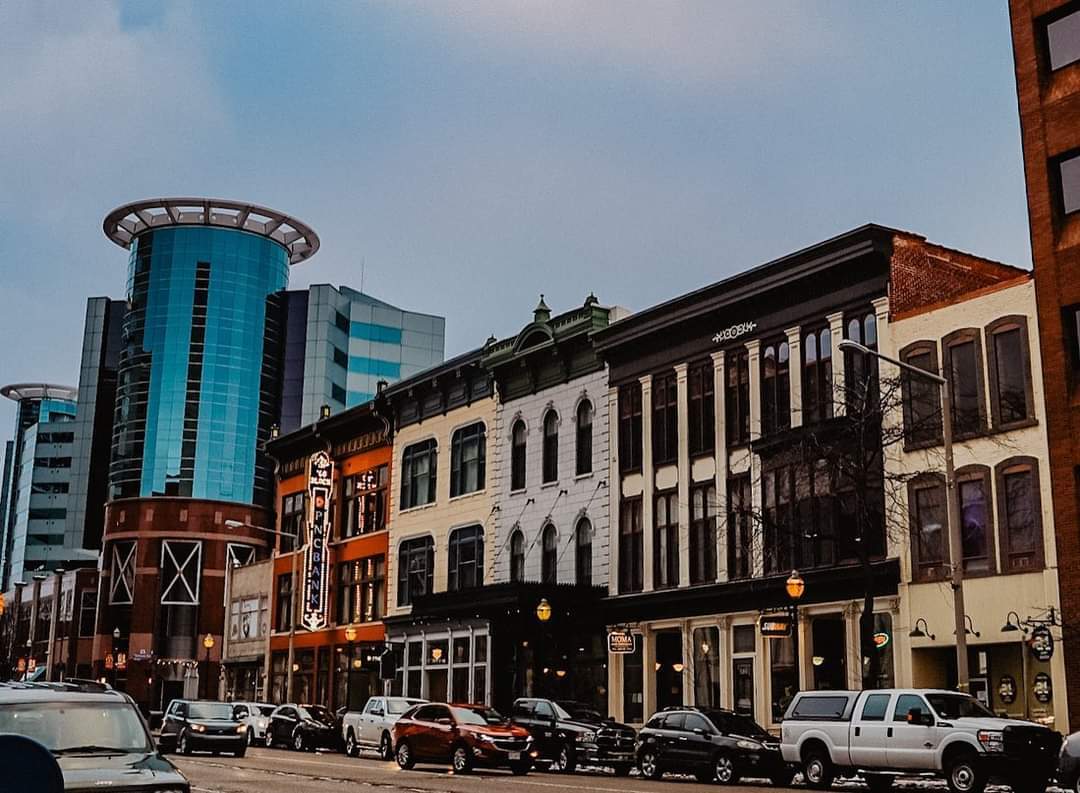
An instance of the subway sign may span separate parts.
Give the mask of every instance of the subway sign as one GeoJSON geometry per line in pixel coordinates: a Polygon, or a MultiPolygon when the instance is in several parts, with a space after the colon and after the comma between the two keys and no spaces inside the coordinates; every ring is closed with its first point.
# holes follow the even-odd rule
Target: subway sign
{"type": "Polygon", "coordinates": [[[792,620],[790,614],[781,614],[766,615],[761,617],[759,622],[760,632],[762,636],[771,637],[786,637],[791,635],[792,625],[792,620]]]}
{"type": "Polygon", "coordinates": [[[329,508],[332,491],[333,464],[328,454],[322,450],[311,457],[308,483],[309,499],[308,532],[304,561],[303,603],[300,623],[310,632],[326,627],[328,620],[328,606],[329,564],[327,544],[330,529],[329,508]]]}

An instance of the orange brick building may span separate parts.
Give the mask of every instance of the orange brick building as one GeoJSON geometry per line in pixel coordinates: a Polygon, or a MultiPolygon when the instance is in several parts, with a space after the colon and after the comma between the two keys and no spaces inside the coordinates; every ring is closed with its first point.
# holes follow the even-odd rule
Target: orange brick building
{"type": "MultiPolygon", "coordinates": [[[[1041,343],[1058,557],[1061,570],[1075,570],[1080,563],[1080,4],[1074,0],[1010,0],[1010,9],[1041,343]]],[[[1066,575],[1060,578],[1069,705],[1074,730],[1080,722],[1080,622],[1080,579],[1066,575]]]]}
{"type": "Polygon", "coordinates": [[[383,648],[388,536],[388,497],[391,474],[391,447],[388,424],[379,413],[377,399],[278,438],[268,448],[277,465],[276,488],[277,532],[271,595],[271,620],[267,662],[269,701],[319,704],[335,709],[346,704],[347,693],[352,707],[359,707],[378,685],[377,660],[383,648]],[[312,462],[324,451],[332,462],[331,490],[325,513],[325,559],[322,571],[311,549],[317,546],[320,492],[314,487],[312,462]],[[322,576],[326,583],[322,596],[309,594],[322,576]],[[350,626],[356,631],[351,644],[345,632],[350,626]],[[293,537],[300,537],[302,545],[295,551],[293,537]],[[292,586],[295,564],[297,587],[292,586]]]}

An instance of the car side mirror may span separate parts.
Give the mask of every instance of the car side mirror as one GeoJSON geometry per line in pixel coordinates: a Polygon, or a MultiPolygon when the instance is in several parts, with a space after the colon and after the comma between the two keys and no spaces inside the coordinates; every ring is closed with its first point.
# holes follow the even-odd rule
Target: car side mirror
{"type": "Polygon", "coordinates": [[[933,717],[928,713],[924,713],[920,708],[916,707],[911,709],[907,715],[907,722],[912,725],[925,726],[933,726],[933,717]]]}
{"type": "Polygon", "coordinates": [[[441,717],[436,720],[436,723],[441,725],[448,726],[452,724],[450,717],[441,717]]]}
{"type": "Polygon", "coordinates": [[[702,728],[694,728],[693,733],[698,736],[702,736],[706,735],[706,731],[702,728]]]}

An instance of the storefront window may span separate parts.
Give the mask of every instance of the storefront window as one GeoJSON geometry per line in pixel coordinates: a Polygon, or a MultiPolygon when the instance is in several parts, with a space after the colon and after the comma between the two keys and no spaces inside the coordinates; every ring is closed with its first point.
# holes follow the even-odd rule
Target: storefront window
{"type": "Polygon", "coordinates": [[[795,643],[793,637],[770,638],[770,671],[771,713],[773,722],[780,722],[799,687],[795,654],[795,643]]]}
{"type": "Polygon", "coordinates": [[[486,704],[488,700],[486,678],[486,671],[488,651],[488,637],[484,635],[476,635],[475,640],[474,667],[474,683],[473,696],[475,701],[486,704]]]}
{"type": "Polygon", "coordinates": [[[635,637],[635,652],[622,656],[623,668],[623,721],[630,723],[644,723],[643,662],[643,643],[641,635],[635,637]]]}
{"type": "Polygon", "coordinates": [[[895,685],[894,681],[892,617],[890,613],[874,613],[874,625],[876,649],[878,661],[878,674],[874,688],[891,688],[895,685]]]}
{"type": "Polygon", "coordinates": [[[474,636],[475,629],[459,628],[424,639],[415,639],[396,646],[405,648],[404,661],[400,669],[400,679],[404,684],[404,696],[421,697],[434,701],[484,702],[486,697],[488,649],[488,637],[486,633],[474,636]]]}
{"type": "Polygon", "coordinates": [[[719,629],[714,627],[694,629],[695,702],[698,706],[721,707],[720,679],[720,664],[719,629]]]}

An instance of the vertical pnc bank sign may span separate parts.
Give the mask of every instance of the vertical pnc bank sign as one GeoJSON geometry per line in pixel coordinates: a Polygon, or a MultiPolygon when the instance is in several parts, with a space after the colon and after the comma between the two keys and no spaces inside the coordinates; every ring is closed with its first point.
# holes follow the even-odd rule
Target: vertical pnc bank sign
{"type": "Polygon", "coordinates": [[[305,551],[303,601],[301,624],[311,632],[326,627],[328,620],[328,579],[329,571],[327,541],[330,530],[329,509],[332,491],[333,464],[328,454],[323,450],[310,457],[308,538],[305,551]]]}

